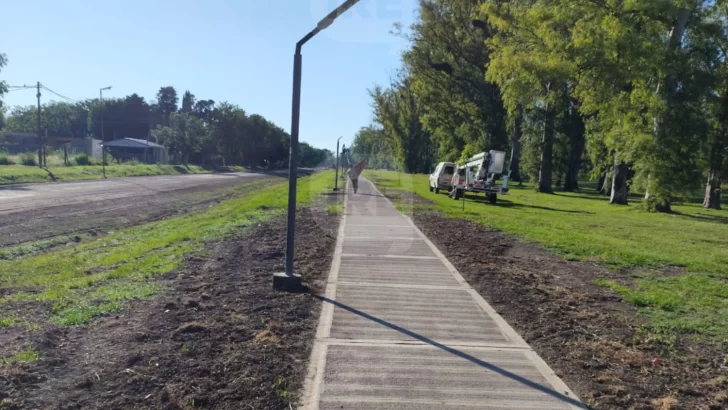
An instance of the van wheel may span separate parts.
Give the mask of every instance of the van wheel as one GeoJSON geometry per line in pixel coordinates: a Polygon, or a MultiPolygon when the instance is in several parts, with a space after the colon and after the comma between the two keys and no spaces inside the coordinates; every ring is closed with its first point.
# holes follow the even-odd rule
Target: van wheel
{"type": "Polygon", "coordinates": [[[496,204],[497,200],[497,195],[496,193],[492,193],[488,195],[488,199],[491,204],[496,204]]]}
{"type": "Polygon", "coordinates": [[[435,188],[434,190],[436,194],[439,194],[439,190],[440,192],[439,188],[435,188]]]}
{"type": "Polygon", "coordinates": [[[433,192],[433,187],[432,186],[428,184],[429,190],[431,192],[433,192]]]}

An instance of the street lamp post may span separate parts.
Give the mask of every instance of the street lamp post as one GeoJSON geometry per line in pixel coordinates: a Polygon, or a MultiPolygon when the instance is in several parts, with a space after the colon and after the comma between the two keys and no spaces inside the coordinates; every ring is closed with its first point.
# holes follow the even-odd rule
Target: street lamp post
{"type": "Polygon", "coordinates": [[[301,287],[301,277],[293,271],[295,227],[296,199],[297,165],[299,130],[302,60],[301,50],[302,46],[317,34],[331,25],[335,19],[358,2],[360,0],[347,0],[321,20],[314,29],[296,43],[294,58],[292,105],[292,118],[289,157],[289,179],[287,221],[286,255],[285,272],[274,273],[273,286],[276,289],[295,290],[301,287]]]}
{"type": "Polygon", "coordinates": [[[338,184],[338,178],[339,158],[339,143],[341,138],[344,138],[340,136],[337,140],[336,159],[335,170],[335,186],[333,190],[335,191],[339,191],[338,184]]]}
{"type": "Polygon", "coordinates": [[[101,126],[102,146],[102,163],[103,175],[105,179],[106,177],[105,167],[106,163],[106,150],[105,141],[104,124],[103,101],[103,97],[102,92],[105,90],[109,90],[113,87],[108,86],[99,89],[100,101],[101,126]]]}

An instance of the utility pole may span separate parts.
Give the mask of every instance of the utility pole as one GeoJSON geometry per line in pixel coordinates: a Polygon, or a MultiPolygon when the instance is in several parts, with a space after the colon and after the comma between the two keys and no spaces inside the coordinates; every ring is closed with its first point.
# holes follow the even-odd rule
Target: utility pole
{"type": "Polygon", "coordinates": [[[102,145],[105,141],[104,132],[104,117],[103,108],[104,110],[103,103],[103,98],[102,93],[103,89],[102,87],[99,91],[100,99],[99,98],[100,106],[100,110],[101,122],[100,120],[101,127],[102,145]]]}
{"type": "Polygon", "coordinates": [[[41,169],[44,165],[44,153],[43,140],[41,134],[41,104],[40,100],[41,94],[40,90],[41,84],[38,80],[37,85],[37,129],[38,145],[39,143],[38,150],[38,164],[41,169]]]}
{"type": "Polygon", "coordinates": [[[110,90],[111,86],[106,87],[99,89],[100,100],[99,98],[100,105],[101,125],[102,147],[102,161],[103,177],[106,178],[105,165],[106,167],[106,153],[107,149],[105,145],[104,130],[104,113],[103,98],[102,94],[103,90],[110,90]]]}
{"type": "Polygon", "coordinates": [[[335,169],[335,186],[333,190],[334,191],[339,191],[338,184],[338,179],[339,159],[339,143],[341,138],[344,138],[340,136],[338,140],[337,138],[336,160],[335,169]]]}
{"type": "Polygon", "coordinates": [[[331,25],[333,21],[360,0],[347,0],[320,21],[315,28],[296,43],[294,58],[293,77],[291,131],[289,154],[289,177],[286,248],[285,259],[285,272],[276,272],[273,276],[273,289],[297,289],[301,287],[301,276],[294,273],[293,265],[294,259],[296,201],[297,163],[299,131],[301,86],[302,78],[302,57],[301,50],[303,46],[317,34],[331,25]]]}

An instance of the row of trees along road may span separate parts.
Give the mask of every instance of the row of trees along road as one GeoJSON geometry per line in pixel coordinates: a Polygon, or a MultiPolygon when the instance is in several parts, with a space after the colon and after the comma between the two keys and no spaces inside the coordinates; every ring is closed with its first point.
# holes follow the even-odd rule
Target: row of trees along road
{"type": "Polygon", "coordinates": [[[728,156],[728,2],[721,0],[705,2],[690,0],[581,1],[569,0],[532,0],[521,2],[466,0],[420,0],[418,18],[409,30],[395,30],[411,43],[402,55],[402,67],[388,86],[371,89],[374,123],[358,131],[351,152],[375,166],[400,167],[413,172],[429,172],[436,161],[457,160],[466,152],[477,152],[487,149],[508,150],[512,181],[531,178],[540,192],[550,193],[558,186],[569,192],[578,188],[579,177],[588,173],[614,204],[627,204],[629,191],[645,192],[645,205],[652,210],[670,212],[670,203],[704,191],[704,207],[719,208],[721,187],[728,156]]]}
{"type": "MultiPolygon", "coordinates": [[[[98,99],[77,102],[63,101],[52,101],[42,106],[41,126],[50,136],[83,138],[90,137],[109,140],[130,137],[158,142],[169,148],[171,159],[174,163],[208,165],[238,165],[254,167],[285,167],[288,162],[290,135],[281,128],[257,114],[249,115],[238,106],[228,103],[217,104],[212,100],[198,100],[187,90],[183,95],[180,107],[176,89],[169,86],[160,88],[156,96],[156,102],[149,102],[135,93],[124,98],[105,99],[101,105],[98,99]]],[[[0,130],[10,132],[37,133],[37,106],[17,106],[5,111],[0,105],[0,130]]],[[[299,143],[299,166],[310,167],[332,163],[332,152],[315,148],[306,143],[299,143]]],[[[0,82],[0,98],[6,89],[5,84],[0,82]]],[[[0,59],[0,69],[6,60],[3,55],[0,59]]]]}

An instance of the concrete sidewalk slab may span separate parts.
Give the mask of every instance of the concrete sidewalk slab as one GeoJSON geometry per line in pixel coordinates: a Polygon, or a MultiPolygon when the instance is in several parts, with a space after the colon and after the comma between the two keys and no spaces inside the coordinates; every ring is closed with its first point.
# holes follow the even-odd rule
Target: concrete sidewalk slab
{"type": "Polygon", "coordinates": [[[462,277],[438,249],[367,180],[360,178],[358,195],[348,191],[320,320],[305,386],[302,408],[314,410],[319,409],[557,409],[584,408],[573,393],[523,340],[462,277]]]}
{"type": "Polygon", "coordinates": [[[413,256],[432,256],[432,252],[428,245],[420,238],[415,237],[395,239],[383,238],[359,238],[345,237],[343,244],[343,253],[348,254],[359,254],[375,256],[384,255],[413,256]]]}
{"type": "Polygon", "coordinates": [[[487,369],[480,365],[431,346],[366,346],[332,345],[327,348],[324,388],[320,401],[320,409],[441,409],[445,408],[558,409],[570,408],[564,402],[546,393],[554,388],[533,364],[527,351],[512,351],[501,349],[487,349],[467,348],[461,349],[464,353],[501,370],[505,374],[487,369]],[[533,384],[525,389],[519,378],[527,380],[533,384]]]}
{"type": "Polygon", "coordinates": [[[388,285],[399,284],[406,285],[416,283],[420,285],[457,287],[461,284],[451,275],[442,275],[442,271],[447,269],[439,259],[386,258],[373,258],[369,256],[348,256],[342,256],[338,279],[340,282],[365,283],[388,285]]]}

